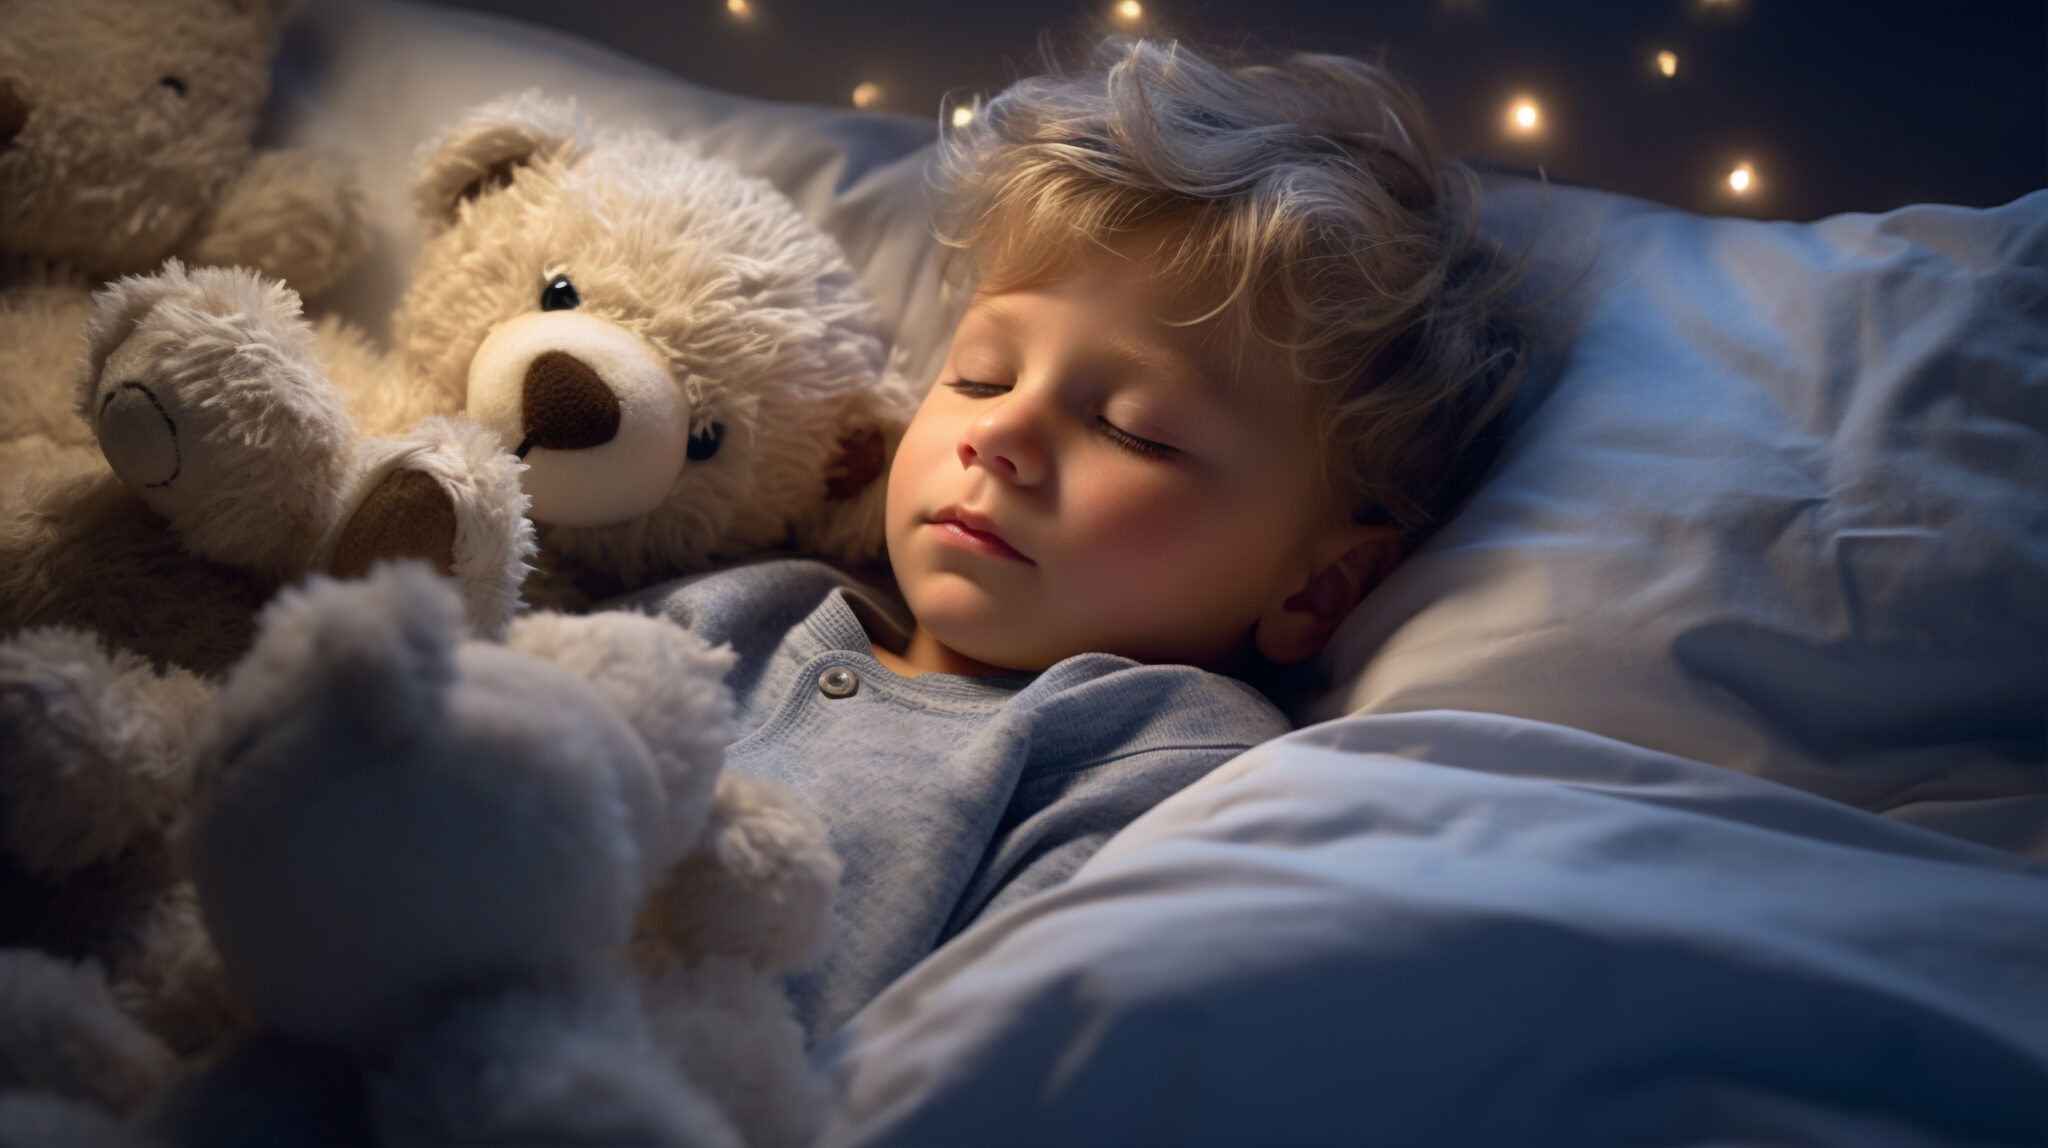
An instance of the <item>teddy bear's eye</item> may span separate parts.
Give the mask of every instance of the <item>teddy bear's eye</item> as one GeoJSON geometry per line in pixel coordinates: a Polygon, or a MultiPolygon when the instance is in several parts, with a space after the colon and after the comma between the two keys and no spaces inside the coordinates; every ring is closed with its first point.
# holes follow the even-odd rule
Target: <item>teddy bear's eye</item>
{"type": "Polygon", "coordinates": [[[722,443],[723,427],[721,423],[712,423],[703,430],[692,434],[687,441],[686,456],[689,460],[700,461],[713,457],[718,451],[722,443]]]}
{"type": "Polygon", "coordinates": [[[573,309],[580,305],[580,296],[567,276],[556,276],[543,290],[540,301],[541,310],[548,312],[573,309]]]}
{"type": "Polygon", "coordinates": [[[173,91],[177,95],[184,98],[188,93],[188,86],[181,78],[167,75],[161,78],[160,85],[173,91]]]}

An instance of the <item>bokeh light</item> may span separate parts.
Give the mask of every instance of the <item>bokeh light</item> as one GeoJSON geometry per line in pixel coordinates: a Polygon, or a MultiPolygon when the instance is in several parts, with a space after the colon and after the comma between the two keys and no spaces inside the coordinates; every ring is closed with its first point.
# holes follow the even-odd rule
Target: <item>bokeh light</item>
{"type": "Polygon", "coordinates": [[[750,0],[726,0],[726,7],[729,13],[736,18],[743,21],[750,20],[754,14],[750,0]]]}
{"type": "Polygon", "coordinates": [[[1678,57],[1674,52],[1667,50],[1657,52],[1655,59],[1657,69],[1665,77],[1675,76],[1678,68],[1678,57]]]}
{"type": "Polygon", "coordinates": [[[965,127],[973,121],[975,115],[973,108],[966,106],[960,106],[954,108],[951,114],[951,123],[956,127],[965,127]]]}
{"type": "Polygon", "coordinates": [[[1143,17],[1143,6],[1136,0],[1121,0],[1114,7],[1113,12],[1117,19],[1125,23],[1134,23],[1143,17]]]}
{"type": "Polygon", "coordinates": [[[1542,135],[1548,123],[1539,103],[1532,96],[1520,95],[1510,100],[1505,113],[1504,129],[1509,136],[1520,138],[1532,138],[1542,135]]]}
{"type": "Polygon", "coordinates": [[[1738,195],[1749,195],[1755,190],[1756,178],[1753,166],[1747,162],[1741,162],[1727,176],[1727,186],[1738,195]]]}
{"type": "Polygon", "coordinates": [[[855,107],[865,109],[872,107],[880,100],[882,93],[880,86],[873,82],[862,82],[853,89],[852,96],[852,101],[855,107]]]}

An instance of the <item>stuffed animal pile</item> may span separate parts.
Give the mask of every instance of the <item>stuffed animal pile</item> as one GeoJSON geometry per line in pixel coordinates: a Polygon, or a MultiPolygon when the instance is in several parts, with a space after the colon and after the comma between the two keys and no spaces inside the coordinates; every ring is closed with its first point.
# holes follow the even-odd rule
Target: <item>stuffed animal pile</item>
{"type": "MultiPolygon", "coordinates": [[[[668,622],[626,612],[525,615],[499,644],[470,639],[454,587],[419,563],[394,563],[348,583],[318,577],[268,607],[255,648],[226,678],[200,740],[183,850],[228,978],[262,1034],[172,1093],[140,1129],[184,1142],[803,1144],[823,1111],[780,980],[824,940],[839,869],[822,826],[773,784],[721,771],[731,699],[721,680],[733,657],[668,622]]],[[[132,1082],[162,1068],[149,1044],[106,1017],[52,1044],[112,1079],[132,1082]]],[[[120,1129],[105,1114],[47,1097],[0,1099],[0,1121],[70,1139],[120,1129]]],[[[64,969],[42,957],[17,963],[46,986],[62,986],[64,969]]]]}
{"type": "Polygon", "coordinates": [[[824,939],[838,869],[821,826],[772,784],[720,771],[732,701],[721,680],[733,657],[668,622],[626,612],[526,615],[499,644],[466,639],[460,598],[420,564],[381,565],[367,579],[288,592],[267,611],[258,645],[227,679],[199,753],[188,844],[193,877],[230,980],[270,1035],[166,1106],[163,1129],[198,1144],[256,1112],[273,1113],[274,1143],[367,1136],[377,1143],[799,1144],[822,1109],[803,1062],[803,1038],[777,981],[824,939]],[[363,1071],[362,1107],[305,1105],[291,1084],[310,1049],[342,1054],[363,1071]],[[251,1095],[241,1082],[256,1074],[286,1086],[251,1095]]]}
{"type": "Polygon", "coordinates": [[[0,1012],[11,1022],[0,1082],[65,1085],[116,1109],[147,1098],[161,1072],[96,1073],[66,1031],[120,1032],[140,1019],[153,1043],[127,1063],[168,1067],[173,1056],[214,1046],[239,1026],[240,1011],[214,976],[191,894],[175,881],[163,829],[181,788],[181,751],[205,708],[203,683],[179,666],[221,669],[246,642],[273,578],[195,555],[108,469],[91,415],[76,411],[78,365],[97,287],[113,276],[153,269],[173,255],[197,265],[249,266],[315,293],[342,276],[367,249],[364,197],[347,163],[327,151],[255,149],[252,142],[283,20],[294,5],[283,0],[5,0],[0,3],[0,639],[0,945],[34,947],[96,965],[11,966],[0,982],[0,1012]],[[33,623],[72,623],[120,636],[124,653],[92,649],[84,662],[55,631],[11,636],[33,623]],[[148,698],[132,706],[115,696],[132,688],[148,698]],[[58,808],[16,798],[44,792],[58,808]]]}
{"type": "MultiPolygon", "coordinates": [[[[450,581],[476,636],[503,637],[527,603],[580,608],[595,597],[764,550],[793,549],[859,563],[880,554],[881,473],[917,398],[894,367],[869,302],[839,250],[773,189],[651,131],[590,132],[571,106],[528,93],[478,109],[419,152],[414,201],[433,229],[385,348],[344,324],[302,316],[298,292],[331,282],[362,247],[352,191],[318,182],[332,165],[247,158],[258,82],[242,119],[239,178],[202,181],[230,211],[196,210],[156,249],[129,243],[87,268],[83,255],[8,250],[0,320],[15,370],[1,378],[0,525],[0,947],[0,1049],[0,1088],[34,1089],[126,1114],[144,1105],[176,1073],[277,1022],[224,970],[179,863],[200,739],[225,671],[249,650],[263,603],[309,576],[363,577],[382,558],[416,557],[450,581]],[[264,218],[298,239],[256,239],[264,218]],[[185,258],[132,274],[166,252],[185,258]]],[[[21,189],[99,174],[134,192],[133,218],[157,221],[184,183],[118,165],[17,164],[82,93],[39,87],[18,46],[0,52],[0,186],[24,203],[55,201],[21,189]]],[[[224,99],[225,79],[154,72],[169,55],[84,44],[79,59],[129,62],[107,116],[165,132],[149,100],[224,99]]],[[[258,81],[284,5],[248,0],[182,0],[150,29],[165,44],[226,42],[226,28],[260,28],[242,49],[258,81]]],[[[7,14],[0,37],[139,33],[127,15],[69,26],[33,3],[34,21],[7,14]]],[[[47,211],[18,234],[60,236],[47,211]]],[[[136,229],[99,225],[74,234],[134,237],[136,229]]]]}

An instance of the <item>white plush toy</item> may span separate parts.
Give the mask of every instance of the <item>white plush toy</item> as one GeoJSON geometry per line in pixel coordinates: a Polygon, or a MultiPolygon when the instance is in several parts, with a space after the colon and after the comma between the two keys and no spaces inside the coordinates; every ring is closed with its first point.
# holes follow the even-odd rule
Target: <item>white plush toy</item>
{"type": "Polygon", "coordinates": [[[383,564],[359,582],[318,580],[267,608],[256,647],[229,675],[203,737],[185,853],[231,985],[260,1018],[265,1036],[162,1105],[145,1130],[182,1142],[372,1139],[375,1143],[799,1145],[814,1132],[822,1107],[780,979],[823,941],[839,871],[822,826],[771,784],[721,770],[732,700],[721,679],[733,658],[669,622],[629,613],[525,616],[500,645],[466,638],[459,596],[422,564],[383,564]],[[356,1101],[308,1102],[325,1087],[356,1101]]]}

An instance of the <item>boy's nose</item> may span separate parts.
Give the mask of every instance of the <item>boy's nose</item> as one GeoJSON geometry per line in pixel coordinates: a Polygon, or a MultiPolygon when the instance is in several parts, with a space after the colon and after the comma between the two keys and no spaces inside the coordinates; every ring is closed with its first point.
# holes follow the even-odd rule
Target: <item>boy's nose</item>
{"type": "Polygon", "coordinates": [[[1024,485],[1034,485],[1043,480],[1045,467],[1043,452],[1029,440],[1029,432],[1004,415],[992,413],[976,419],[958,444],[957,452],[963,467],[981,466],[1007,481],[1024,485]]]}

